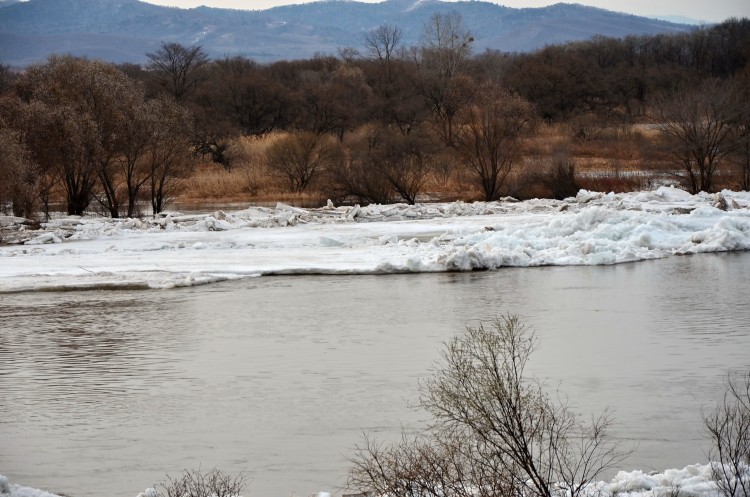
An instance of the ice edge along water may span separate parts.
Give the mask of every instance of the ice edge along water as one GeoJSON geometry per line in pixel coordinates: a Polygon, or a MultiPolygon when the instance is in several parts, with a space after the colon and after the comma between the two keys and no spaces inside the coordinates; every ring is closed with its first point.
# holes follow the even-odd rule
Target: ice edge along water
{"type": "MultiPolygon", "coordinates": [[[[691,195],[677,189],[664,187],[654,191],[607,195],[584,191],[566,201],[534,200],[523,202],[457,203],[416,205],[381,205],[300,209],[279,204],[276,209],[252,208],[236,212],[186,216],[173,213],[153,220],[62,217],[46,223],[41,231],[14,232],[20,244],[0,246],[0,292],[101,288],[167,288],[268,274],[369,274],[399,272],[457,271],[517,266],[614,264],[682,254],[750,250],[750,193],[725,191],[715,195],[691,195]]],[[[699,464],[661,472],[621,471],[610,481],[591,484],[591,495],[653,496],[686,495],[697,497],[719,497],[716,485],[710,480],[711,466],[699,464]]],[[[53,493],[13,484],[0,475],[0,495],[15,497],[58,497],[53,493]]],[[[12,225],[19,220],[0,217],[0,227],[12,225]]],[[[156,491],[147,488],[139,497],[152,497],[156,491]]]]}
{"type": "MultiPolygon", "coordinates": [[[[600,481],[591,483],[587,488],[585,494],[590,497],[660,497],[677,496],[702,497],[722,497],[716,484],[711,478],[712,468],[711,464],[694,464],[681,469],[670,469],[660,472],[645,473],[639,470],[618,472],[612,480],[608,482],[600,481]]],[[[0,497],[62,497],[55,494],[41,490],[9,483],[8,478],[0,475],[0,497]]],[[[157,491],[151,487],[140,493],[137,497],[158,497],[157,491]]],[[[330,497],[329,493],[321,492],[310,497],[330,497]]],[[[746,479],[750,480],[750,467],[744,467],[746,479]]],[[[252,495],[252,489],[247,489],[248,495],[252,495]]]]}
{"type": "MultiPolygon", "coordinates": [[[[403,204],[342,207],[327,206],[319,209],[301,209],[280,204],[274,209],[254,207],[243,210],[199,215],[168,214],[154,218],[116,220],[98,217],[60,217],[45,223],[40,231],[15,230],[0,249],[0,292],[59,290],[169,288],[273,274],[372,274],[484,270],[510,266],[520,267],[554,265],[605,265],[666,257],[672,255],[749,250],[750,246],[750,193],[726,191],[716,194],[691,195],[677,188],[661,187],[654,191],[614,194],[580,191],[576,197],[561,201],[545,200],[424,204],[412,206],[403,204]]],[[[17,219],[0,217],[0,226],[11,226],[17,219]]]]}

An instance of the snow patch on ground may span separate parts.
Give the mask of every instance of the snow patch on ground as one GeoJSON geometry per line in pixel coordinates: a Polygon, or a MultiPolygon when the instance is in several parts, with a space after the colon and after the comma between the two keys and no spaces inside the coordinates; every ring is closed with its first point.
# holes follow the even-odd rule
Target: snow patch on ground
{"type": "MultiPolygon", "coordinates": [[[[601,481],[592,483],[588,486],[585,494],[594,497],[668,497],[672,496],[695,497],[720,497],[720,493],[716,483],[711,479],[712,468],[710,464],[693,464],[681,469],[670,469],[659,472],[645,472],[638,470],[618,472],[611,481],[601,481]]],[[[61,497],[44,491],[10,483],[6,477],[0,475],[0,497],[61,497]]],[[[158,493],[153,488],[149,488],[140,493],[137,497],[157,497],[158,493]]],[[[317,497],[331,497],[328,492],[319,492],[317,497]]],[[[750,467],[745,467],[746,478],[750,481],[750,467]]]]}
{"type": "Polygon", "coordinates": [[[346,206],[303,209],[279,203],[275,208],[251,207],[244,210],[195,215],[172,212],[155,218],[127,219],[60,217],[43,224],[41,230],[33,230],[19,218],[0,217],[4,245],[0,246],[0,292],[105,288],[169,288],[273,274],[367,274],[483,270],[511,266],[578,265],[604,265],[707,252],[743,251],[750,249],[750,193],[726,191],[715,194],[692,195],[676,188],[661,187],[657,190],[619,194],[581,191],[576,196],[562,201],[541,199],[518,202],[511,198],[495,202],[346,206]]]}

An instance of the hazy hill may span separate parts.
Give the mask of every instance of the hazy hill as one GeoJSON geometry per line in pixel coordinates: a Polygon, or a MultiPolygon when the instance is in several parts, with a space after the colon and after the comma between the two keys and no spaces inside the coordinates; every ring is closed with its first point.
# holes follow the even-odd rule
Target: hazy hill
{"type": "Polygon", "coordinates": [[[22,65],[44,60],[50,53],[70,53],[119,62],[144,62],[144,52],[156,49],[162,41],[175,41],[187,45],[200,44],[214,57],[240,54],[262,61],[305,58],[319,52],[333,54],[343,45],[361,48],[364,33],[386,22],[398,25],[403,30],[405,45],[415,44],[426,20],[435,12],[459,11],[475,36],[477,51],[491,48],[506,51],[528,51],[553,43],[585,39],[597,34],[619,37],[631,34],[671,33],[691,29],[686,25],[672,23],[573,4],[558,4],[544,8],[516,9],[481,1],[443,2],[436,0],[389,0],[374,4],[342,0],[333,0],[254,11],[207,8],[181,9],[157,6],[136,0],[30,0],[26,2],[0,0],[0,62],[22,65]]]}

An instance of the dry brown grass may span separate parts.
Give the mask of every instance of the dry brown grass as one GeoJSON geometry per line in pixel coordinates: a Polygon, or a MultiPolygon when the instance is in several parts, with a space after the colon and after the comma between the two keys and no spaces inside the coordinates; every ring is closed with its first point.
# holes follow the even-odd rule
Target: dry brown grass
{"type": "Polygon", "coordinates": [[[247,138],[238,139],[230,146],[231,169],[227,170],[221,165],[205,162],[198,164],[193,175],[185,181],[183,192],[178,201],[186,203],[215,202],[261,202],[284,201],[297,204],[313,205],[321,202],[320,194],[313,192],[298,194],[289,192],[284,184],[282,183],[268,171],[264,159],[265,150],[285,134],[273,134],[261,139],[247,138]]]}
{"type": "MultiPolygon", "coordinates": [[[[622,192],[647,188],[668,177],[673,168],[659,148],[658,131],[651,126],[639,124],[630,126],[599,127],[595,121],[558,124],[541,124],[537,134],[527,142],[524,152],[525,158],[508,180],[506,193],[521,198],[543,197],[551,194],[543,176],[559,154],[565,154],[575,166],[576,180],[579,186],[590,190],[622,192]]],[[[182,202],[268,202],[279,201],[301,205],[324,205],[326,197],[315,184],[304,194],[291,193],[287,185],[271,174],[264,162],[265,149],[286,134],[278,133],[259,139],[241,139],[234,143],[230,151],[233,167],[229,172],[220,166],[208,163],[200,164],[191,178],[186,181],[184,192],[178,200],[182,202]]],[[[436,159],[425,185],[423,199],[450,201],[454,200],[475,201],[483,197],[466,170],[457,166],[458,160],[449,154],[436,159]]]]}

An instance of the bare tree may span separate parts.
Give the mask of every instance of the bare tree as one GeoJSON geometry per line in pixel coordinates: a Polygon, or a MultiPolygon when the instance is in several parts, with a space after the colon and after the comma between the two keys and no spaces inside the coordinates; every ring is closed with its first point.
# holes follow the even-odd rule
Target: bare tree
{"type": "Polygon", "coordinates": [[[515,315],[496,319],[490,330],[481,325],[475,328],[469,327],[465,336],[455,337],[443,353],[443,366],[424,384],[421,406],[434,416],[436,428],[454,434],[467,434],[477,442],[482,457],[496,459],[498,464],[511,470],[515,488],[540,496],[553,497],[556,485],[573,497],[580,495],[585,486],[604,471],[619,464],[625,456],[608,437],[607,431],[611,423],[607,410],[595,417],[587,425],[562,399],[549,397],[539,381],[526,374],[525,367],[537,344],[534,334],[522,325],[515,315]]]}
{"type": "MultiPolygon", "coordinates": [[[[144,122],[143,87],[110,64],[79,59],[72,62],[81,73],[68,82],[74,85],[68,97],[75,103],[77,112],[89,116],[96,127],[95,139],[88,149],[88,159],[93,165],[99,180],[99,187],[94,190],[94,197],[109,213],[111,217],[116,218],[123,214],[122,207],[126,203],[128,216],[133,214],[136,193],[146,179],[140,177],[143,171],[139,166],[139,159],[149,138],[144,122]]],[[[67,83],[61,79],[60,84],[67,83]]]]}
{"type": "Polygon", "coordinates": [[[741,104],[738,110],[737,117],[733,124],[733,132],[736,145],[735,156],[734,158],[739,167],[740,177],[737,186],[740,190],[750,191],[750,64],[734,82],[733,90],[736,92],[736,98],[741,104]]]}
{"type": "Polygon", "coordinates": [[[466,62],[471,52],[471,46],[474,41],[473,36],[469,30],[465,28],[461,14],[456,11],[452,11],[448,13],[434,13],[423,28],[420,45],[421,64],[428,70],[438,74],[443,78],[448,79],[457,74],[466,62]]]}
{"type": "Polygon", "coordinates": [[[738,141],[737,156],[737,160],[739,164],[740,175],[740,179],[737,186],[740,190],[746,191],[750,191],[750,112],[744,119],[735,126],[735,135],[738,141]]]}
{"type": "Polygon", "coordinates": [[[154,215],[162,211],[166,204],[179,190],[183,179],[189,174],[193,158],[190,144],[191,124],[191,117],[188,111],[169,98],[158,97],[148,102],[151,136],[147,146],[145,160],[149,172],[151,204],[154,215]]]}
{"type": "Polygon", "coordinates": [[[470,104],[476,88],[474,83],[469,77],[462,75],[455,75],[446,80],[440,78],[433,75],[425,74],[420,81],[420,91],[427,107],[431,111],[432,118],[430,122],[445,146],[455,147],[455,122],[460,112],[470,104]]]}
{"type": "Polygon", "coordinates": [[[281,129],[289,124],[289,99],[282,87],[269,78],[265,70],[252,60],[239,56],[215,61],[210,68],[212,76],[206,85],[216,100],[215,112],[225,114],[240,131],[243,135],[261,137],[277,129],[281,129]]]}
{"type": "Polygon", "coordinates": [[[607,410],[586,423],[569,407],[566,401],[548,396],[540,382],[524,371],[530,356],[537,346],[534,334],[521,325],[517,317],[508,316],[496,320],[489,329],[482,324],[449,341],[432,377],[421,385],[420,406],[433,416],[434,420],[423,438],[384,448],[367,440],[355,452],[349,483],[357,491],[392,495],[460,497],[477,490],[480,495],[494,495],[551,497],[561,495],[576,497],[583,494],[587,485],[608,469],[615,467],[626,457],[609,438],[607,432],[611,422],[607,410]]]}
{"type": "Polygon", "coordinates": [[[446,13],[434,13],[423,28],[420,47],[413,53],[419,70],[419,91],[432,115],[435,126],[445,145],[454,147],[454,121],[458,113],[469,101],[473,86],[472,81],[461,73],[471,53],[471,48],[474,38],[464,26],[462,17],[457,11],[446,13]]]}
{"type": "Polygon", "coordinates": [[[365,46],[366,54],[369,59],[381,62],[387,66],[395,55],[403,36],[401,29],[397,26],[386,23],[368,32],[365,36],[365,46]]]}
{"type": "Polygon", "coordinates": [[[6,206],[10,205],[10,211],[16,216],[28,218],[35,214],[37,201],[37,184],[39,172],[39,168],[33,161],[30,153],[26,147],[21,133],[8,127],[0,117],[0,212],[4,211],[6,206]]]}
{"type": "Polygon", "coordinates": [[[536,127],[536,118],[533,106],[518,95],[510,93],[495,85],[487,83],[478,89],[476,102],[462,112],[460,128],[456,131],[456,148],[481,188],[487,201],[497,200],[508,176],[520,157],[522,146],[536,127]]]}
{"type": "Polygon", "coordinates": [[[303,192],[315,178],[318,171],[330,164],[335,155],[335,148],[326,137],[321,136],[308,132],[301,132],[280,139],[268,147],[266,154],[266,160],[268,165],[275,174],[286,180],[293,191],[299,193],[303,192]]]}
{"type": "Polygon", "coordinates": [[[330,80],[324,88],[334,99],[333,113],[334,123],[332,130],[338,137],[340,141],[343,141],[345,133],[354,131],[359,126],[365,123],[371,116],[372,91],[365,78],[363,71],[357,66],[344,64],[336,68],[333,72],[330,80]]]}
{"type": "Polygon", "coordinates": [[[46,199],[55,180],[59,178],[66,193],[68,214],[82,215],[94,198],[114,217],[135,215],[139,198],[144,187],[151,182],[152,191],[159,199],[156,203],[159,208],[163,205],[164,193],[181,173],[182,164],[189,162],[185,159],[190,150],[186,140],[189,116],[171,97],[162,96],[146,103],[143,84],[133,80],[110,64],[67,56],[51,58],[46,64],[31,67],[19,80],[19,94],[26,100],[21,122],[26,134],[26,143],[44,172],[46,199]]]}
{"type": "Polygon", "coordinates": [[[750,497],[750,372],[742,374],[730,373],[725,380],[725,392],[723,398],[713,412],[703,416],[704,426],[712,441],[709,457],[712,462],[712,476],[724,497],[750,497]]]}
{"type": "Polygon", "coordinates": [[[34,159],[40,166],[47,183],[44,196],[45,210],[48,203],[49,191],[59,183],[64,191],[67,214],[82,215],[89,205],[96,182],[96,172],[92,164],[87,158],[87,143],[92,143],[96,132],[95,124],[86,116],[78,114],[72,106],[63,104],[48,104],[38,101],[33,101],[24,105],[24,116],[22,124],[26,143],[34,159]]]}
{"type": "Polygon", "coordinates": [[[98,150],[98,132],[96,122],[92,115],[81,110],[87,101],[81,97],[86,94],[93,102],[94,94],[81,91],[87,87],[88,72],[82,67],[87,61],[70,57],[59,57],[53,56],[44,64],[32,66],[19,78],[17,92],[23,104],[20,125],[25,134],[25,140],[37,163],[53,178],[59,178],[65,193],[68,214],[81,215],[89,207],[97,177],[94,159],[98,150]]]}
{"type": "Polygon", "coordinates": [[[209,60],[208,56],[199,44],[188,47],[174,42],[162,42],[161,47],[155,52],[146,54],[149,60],[148,69],[154,72],[158,84],[174,97],[178,101],[183,99],[185,95],[192,91],[203,81],[204,77],[202,70],[209,60]]]}
{"type": "Polygon", "coordinates": [[[684,180],[690,192],[694,194],[701,191],[712,192],[717,188],[714,182],[718,170],[725,158],[735,150],[737,143],[733,138],[733,125],[742,106],[728,87],[715,80],[706,80],[696,88],[678,90],[671,98],[661,101],[658,108],[659,123],[657,126],[667,139],[669,154],[674,163],[679,164],[685,175],[684,180]]]}
{"type": "Polygon", "coordinates": [[[118,167],[129,162],[121,161],[124,148],[128,147],[128,130],[138,122],[137,108],[143,99],[143,87],[112,66],[104,62],[68,56],[60,57],[53,56],[44,64],[30,67],[19,80],[19,94],[26,104],[27,124],[25,128],[29,148],[34,152],[36,161],[46,170],[55,170],[63,182],[67,197],[69,214],[82,214],[93,197],[114,217],[119,216],[125,194],[124,181],[125,173],[118,167]]]}
{"type": "Polygon", "coordinates": [[[146,165],[144,160],[153,134],[150,124],[148,105],[142,101],[134,101],[122,110],[123,119],[119,127],[119,132],[117,137],[119,154],[115,157],[117,176],[124,176],[124,185],[126,193],[127,209],[127,217],[133,217],[136,213],[137,202],[140,190],[150,179],[151,170],[146,165]]]}
{"type": "Polygon", "coordinates": [[[12,88],[12,85],[18,75],[10,66],[6,64],[0,63],[0,95],[4,94],[12,88]]]}
{"type": "Polygon", "coordinates": [[[415,204],[418,196],[423,190],[431,164],[431,160],[436,147],[425,133],[415,132],[406,135],[388,128],[374,128],[374,131],[377,135],[375,146],[370,150],[373,167],[372,174],[379,174],[385,177],[392,188],[404,201],[410,204],[415,204]]]}
{"type": "Polygon", "coordinates": [[[332,167],[327,170],[326,177],[326,194],[332,198],[342,202],[354,196],[359,202],[384,204],[391,202],[394,197],[393,188],[387,178],[379,169],[376,157],[381,138],[378,126],[367,126],[348,143],[346,154],[339,154],[332,167]]]}
{"type": "Polygon", "coordinates": [[[387,125],[397,127],[402,134],[407,135],[419,127],[429,113],[424,104],[420,89],[420,75],[415,65],[407,60],[399,57],[387,63],[380,61],[363,61],[360,65],[364,71],[367,83],[372,90],[373,98],[373,104],[369,113],[373,120],[382,122],[387,125]]]}

